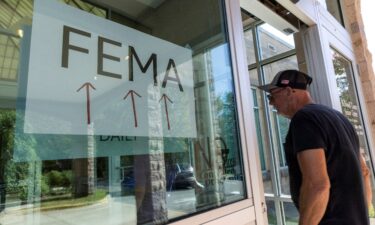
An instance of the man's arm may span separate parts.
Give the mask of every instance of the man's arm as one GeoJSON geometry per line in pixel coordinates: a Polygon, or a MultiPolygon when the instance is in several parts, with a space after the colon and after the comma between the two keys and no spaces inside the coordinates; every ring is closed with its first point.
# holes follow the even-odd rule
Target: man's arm
{"type": "Polygon", "coordinates": [[[372,206],[372,192],[370,176],[370,172],[369,168],[368,168],[364,158],[361,154],[360,159],[361,166],[363,179],[365,192],[366,196],[367,204],[370,209],[372,206]]]}
{"type": "Polygon", "coordinates": [[[299,204],[299,208],[300,216],[299,225],[317,225],[320,221],[324,215],[327,205],[329,197],[330,182],[327,170],[325,154],[324,150],[320,148],[321,149],[313,149],[305,150],[297,154],[297,157],[302,174],[302,183],[300,191],[299,204]]]}

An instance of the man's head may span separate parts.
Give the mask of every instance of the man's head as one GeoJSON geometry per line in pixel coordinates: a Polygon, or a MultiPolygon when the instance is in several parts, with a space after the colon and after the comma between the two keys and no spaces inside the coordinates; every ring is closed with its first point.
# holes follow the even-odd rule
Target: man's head
{"type": "Polygon", "coordinates": [[[277,73],[273,79],[270,83],[259,87],[258,88],[267,92],[270,93],[267,97],[268,97],[270,104],[277,109],[278,113],[286,117],[291,118],[294,114],[297,111],[306,104],[313,102],[306,88],[312,83],[312,78],[306,74],[302,72],[295,70],[285,70],[277,73]]]}
{"type": "Polygon", "coordinates": [[[312,78],[306,74],[297,70],[284,70],[277,73],[271,82],[271,83],[261,86],[258,87],[258,88],[267,92],[271,92],[272,89],[279,88],[290,87],[293,89],[297,89],[306,90],[308,86],[312,83],[312,78]]]}

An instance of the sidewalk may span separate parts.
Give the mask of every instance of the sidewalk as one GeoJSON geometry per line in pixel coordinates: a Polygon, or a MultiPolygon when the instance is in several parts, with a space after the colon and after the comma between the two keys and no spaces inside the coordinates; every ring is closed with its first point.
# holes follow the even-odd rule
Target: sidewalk
{"type": "MultiPolygon", "coordinates": [[[[41,210],[31,205],[19,206],[7,208],[0,214],[0,225],[84,225],[100,225],[104,224],[109,225],[136,225],[136,204],[134,196],[124,196],[112,197],[108,195],[105,199],[92,205],[79,207],[49,210],[41,210]]],[[[168,213],[168,218],[173,218],[185,215],[195,210],[195,198],[192,200],[192,194],[188,190],[174,192],[167,197],[168,213]],[[180,197],[184,195],[184,199],[180,197]]]]}

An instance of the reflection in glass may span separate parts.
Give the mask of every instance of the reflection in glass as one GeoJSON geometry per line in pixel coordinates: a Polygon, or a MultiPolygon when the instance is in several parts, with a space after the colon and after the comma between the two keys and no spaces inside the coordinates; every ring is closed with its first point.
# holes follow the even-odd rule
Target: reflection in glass
{"type": "Polygon", "coordinates": [[[290,195],[289,184],[289,177],[288,166],[286,162],[284,150],[283,145],[284,142],[285,144],[285,137],[286,137],[289,125],[290,120],[286,118],[277,114],[277,112],[273,110],[272,113],[274,117],[273,118],[272,123],[276,126],[274,131],[275,133],[275,137],[277,137],[277,139],[274,144],[278,145],[277,146],[276,151],[276,156],[278,156],[279,175],[279,179],[281,191],[282,194],[286,195],[290,195]]]}
{"type": "Polygon", "coordinates": [[[285,220],[287,225],[298,225],[299,215],[298,211],[295,207],[293,203],[289,202],[284,202],[283,204],[285,220]]]}
{"type": "Polygon", "coordinates": [[[0,49],[2,50],[2,54],[0,56],[0,65],[2,65],[0,68],[0,80],[9,81],[16,81],[17,79],[17,72],[19,56],[19,37],[15,36],[4,35],[0,34],[0,49]]]}
{"type": "Polygon", "coordinates": [[[340,0],[325,0],[325,2],[328,12],[343,26],[344,26],[344,22],[342,13],[340,0]]]}
{"type": "Polygon", "coordinates": [[[339,53],[332,49],[332,57],[337,86],[341,104],[342,110],[345,116],[347,116],[356,129],[357,133],[360,136],[361,146],[364,149],[366,145],[364,133],[359,112],[359,108],[357,100],[355,88],[353,80],[353,75],[351,62],[339,53]]]}
{"type": "MultiPolygon", "coordinates": [[[[229,204],[246,198],[244,176],[238,130],[230,53],[224,26],[222,0],[194,3],[172,0],[162,4],[137,2],[140,11],[133,10],[134,0],[120,4],[108,2],[104,5],[92,4],[87,1],[57,1],[61,10],[65,3],[81,10],[76,13],[101,19],[105,24],[127,26],[142,32],[143,37],[157,37],[161,42],[182,48],[191,53],[192,69],[189,74],[192,78],[194,111],[196,131],[195,137],[153,135],[160,128],[168,129],[167,125],[161,123],[166,110],[156,106],[160,101],[152,90],[157,89],[152,85],[146,90],[155,95],[151,106],[144,108],[150,123],[147,130],[152,135],[104,135],[96,133],[97,123],[87,123],[87,135],[79,134],[24,133],[25,97],[30,79],[27,66],[30,59],[30,41],[32,37],[30,20],[33,16],[33,0],[24,0],[15,5],[15,1],[0,2],[3,28],[10,32],[14,22],[25,27],[23,36],[0,34],[0,59],[7,63],[0,64],[0,219],[2,224],[55,224],[61,221],[71,224],[163,224],[196,213],[229,204]],[[4,18],[15,18],[6,22],[4,18]],[[205,10],[196,12],[197,7],[205,10]],[[184,13],[179,12],[180,7],[184,9],[184,13]]],[[[133,114],[117,110],[119,105],[109,105],[105,98],[118,90],[114,87],[105,94],[97,96],[103,109],[111,112],[114,117],[102,117],[102,121],[114,121],[113,126],[125,126],[121,116],[129,116],[133,126],[133,114]]],[[[147,61],[133,62],[143,80],[152,77],[151,66],[147,69],[147,61]]],[[[71,106],[72,102],[61,102],[50,99],[49,108],[52,112],[59,102],[62,108],[71,106]]],[[[87,66],[96,69],[98,65],[80,61],[82,67],[87,66]]],[[[64,110],[53,115],[55,121],[63,116],[64,110]]],[[[186,118],[185,114],[179,114],[177,120],[182,123],[186,118]]],[[[106,55],[105,61],[116,65],[116,61],[106,55]]],[[[115,79],[97,75],[93,79],[97,81],[103,79],[115,79]]],[[[171,101],[169,111],[171,118],[175,105],[171,101]]],[[[69,50],[77,55],[90,55],[76,50],[69,50]]],[[[72,83],[61,83],[62,87],[71,88],[72,83]]],[[[117,47],[106,43],[105,50],[117,47]]],[[[43,127],[51,124],[46,121],[37,125],[43,127]]],[[[43,59],[36,59],[42,68],[43,59]]],[[[48,99],[48,93],[43,93],[44,97],[48,99]]],[[[73,41],[80,35],[74,34],[73,41]]],[[[38,114],[43,122],[43,114],[38,114]]],[[[129,60],[124,57],[120,61],[129,60]]]]}
{"type": "Polygon", "coordinates": [[[286,58],[267,65],[263,67],[265,80],[265,83],[267,83],[271,82],[273,78],[276,74],[277,72],[288,69],[298,69],[297,57],[296,56],[292,56],[287,58],[286,58]]]}
{"type": "MultiPolygon", "coordinates": [[[[265,141],[264,138],[267,134],[265,133],[266,131],[264,128],[266,124],[265,118],[261,115],[264,115],[264,109],[263,104],[258,104],[262,102],[260,98],[261,96],[260,90],[258,89],[253,88],[252,90],[254,105],[254,110],[255,122],[257,134],[257,138],[259,149],[259,154],[262,172],[263,185],[265,194],[266,193],[274,193],[271,178],[271,168],[269,164],[269,162],[271,162],[270,156],[266,150],[269,143],[265,141]]],[[[250,73],[252,73],[251,70],[250,73]]]]}
{"type": "Polygon", "coordinates": [[[276,205],[275,201],[270,200],[266,200],[267,210],[268,224],[271,225],[277,225],[276,210],[275,203],[276,205]]]}
{"type": "Polygon", "coordinates": [[[267,24],[263,24],[257,28],[259,33],[260,48],[261,54],[261,59],[266,59],[288,51],[294,49],[295,47],[293,35],[286,35],[271,26],[267,24]]]}
{"type": "Polygon", "coordinates": [[[249,69],[250,84],[253,86],[258,86],[260,85],[260,81],[258,75],[258,73],[256,69],[251,69],[250,71],[249,69]]]}

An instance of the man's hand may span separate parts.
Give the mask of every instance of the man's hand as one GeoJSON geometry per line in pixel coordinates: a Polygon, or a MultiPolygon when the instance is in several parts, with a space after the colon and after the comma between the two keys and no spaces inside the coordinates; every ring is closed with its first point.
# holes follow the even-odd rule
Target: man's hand
{"type": "Polygon", "coordinates": [[[372,192],[370,175],[370,171],[367,165],[363,156],[361,154],[360,159],[361,167],[363,179],[365,192],[366,196],[366,199],[369,210],[372,208],[373,211],[372,198],[372,192]]]}

